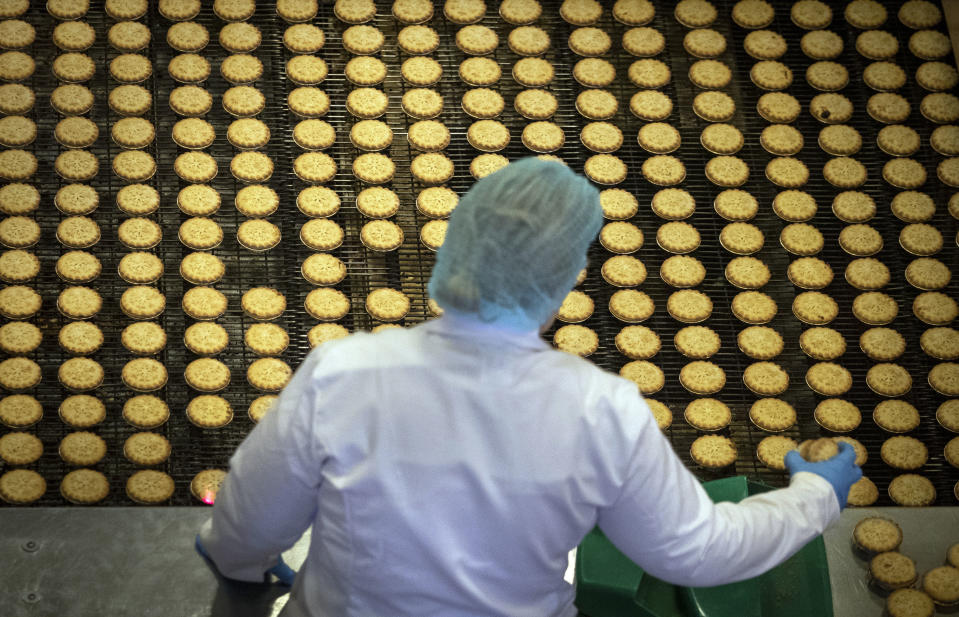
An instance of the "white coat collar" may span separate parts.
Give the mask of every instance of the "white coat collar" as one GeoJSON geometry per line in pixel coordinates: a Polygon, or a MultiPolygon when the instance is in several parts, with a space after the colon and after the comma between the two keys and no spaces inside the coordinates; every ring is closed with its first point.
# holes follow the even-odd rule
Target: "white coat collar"
{"type": "Polygon", "coordinates": [[[473,340],[482,339],[527,349],[544,349],[549,347],[536,331],[528,331],[524,332],[506,329],[496,325],[447,312],[442,317],[428,321],[420,326],[440,335],[473,340]]]}

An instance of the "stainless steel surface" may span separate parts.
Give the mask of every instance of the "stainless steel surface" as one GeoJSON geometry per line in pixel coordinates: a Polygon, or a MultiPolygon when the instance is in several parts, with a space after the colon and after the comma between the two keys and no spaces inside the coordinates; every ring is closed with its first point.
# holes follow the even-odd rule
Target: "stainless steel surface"
{"type": "MultiPolygon", "coordinates": [[[[234,586],[218,580],[192,548],[195,534],[210,512],[208,508],[40,508],[0,510],[0,616],[7,617],[69,616],[76,617],[276,617],[286,601],[285,588],[274,586],[234,586]]],[[[883,516],[896,521],[904,531],[902,551],[916,561],[920,573],[943,563],[947,546],[959,541],[959,507],[940,507],[912,509],[900,508],[846,509],[839,522],[825,533],[835,617],[880,617],[884,600],[868,589],[866,582],[867,563],[853,554],[850,542],[854,525],[867,516],[883,516]]],[[[296,569],[306,557],[309,531],[283,558],[296,569]]]]}
{"type": "MultiPolygon", "coordinates": [[[[172,508],[41,508],[0,510],[0,614],[4,617],[212,617],[272,617],[278,614],[287,598],[284,587],[218,585],[218,580],[192,548],[196,532],[210,514],[210,508],[172,508]]],[[[283,558],[296,569],[305,558],[309,540],[309,532],[283,558]]]]}
{"type": "Polygon", "coordinates": [[[834,613],[836,617],[880,617],[883,613],[884,600],[867,587],[867,577],[868,563],[854,555],[851,544],[852,533],[856,524],[865,517],[881,516],[895,521],[902,529],[904,538],[900,550],[915,561],[920,575],[926,571],[945,562],[946,550],[950,545],[959,541],[959,507],[939,507],[935,508],[877,508],[845,509],[838,523],[824,533],[830,572],[830,577],[833,595],[834,613]]]}

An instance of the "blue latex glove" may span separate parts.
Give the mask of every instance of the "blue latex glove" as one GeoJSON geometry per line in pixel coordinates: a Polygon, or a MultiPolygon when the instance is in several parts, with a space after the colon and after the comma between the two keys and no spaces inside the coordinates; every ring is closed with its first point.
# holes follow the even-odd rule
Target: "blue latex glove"
{"type": "Polygon", "coordinates": [[[856,454],[854,448],[846,442],[838,443],[839,453],[826,461],[816,462],[807,462],[800,454],[798,450],[792,450],[785,455],[785,463],[791,476],[796,473],[806,471],[819,475],[828,481],[832,486],[839,503],[840,511],[846,506],[849,491],[851,486],[862,477],[862,469],[855,464],[856,454]]]}
{"type": "MultiPolygon", "coordinates": [[[[271,574],[278,579],[279,584],[286,586],[292,586],[296,575],[296,571],[289,567],[285,562],[281,556],[278,556],[278,564],[267,570],[266,574],[271,574]]],[[[222,576],[213,561],[204,548],[198,534],[195,539],[195,548],[198,554],[202,556],[215,571],[222,576]]]]}
{"type": "Polygon", "coordinates": [[[278,556],[278,564],[266,571],[274,576],[278,579],[279,584],[290,587],[293,585],[297,572],[285,563],[282,556],[278,556]]]}

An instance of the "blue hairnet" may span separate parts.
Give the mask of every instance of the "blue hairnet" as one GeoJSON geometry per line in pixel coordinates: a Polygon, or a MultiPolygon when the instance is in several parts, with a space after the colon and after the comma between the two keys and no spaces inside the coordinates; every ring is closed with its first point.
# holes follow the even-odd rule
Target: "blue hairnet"
{"type": "Polygon", "coordinates": [[[460,200],[451,217],[444,243],[439,250],[428,288],[430,296],[445,309],[457,314],[466,314],[507,329],[523,331],[536,330],[550,319],[574,284],[578,274],[585,266],[587,249],[602,225],[602,214],[598,191],[585,179],[559,163],[528,158],[514,162],[477,182],[460,200]]]}

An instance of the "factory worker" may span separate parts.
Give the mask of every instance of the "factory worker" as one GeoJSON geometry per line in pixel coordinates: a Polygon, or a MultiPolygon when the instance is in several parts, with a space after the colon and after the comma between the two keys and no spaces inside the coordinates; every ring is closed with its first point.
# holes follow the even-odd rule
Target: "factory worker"
{"type": "Polygon", "coordinates": [[[587,249],[603,224],[596,188],[561,164],[525,158],[477,182],[455,209],[428,288],[446,314],[412,328],[358,334],[321,345],[306,358],[274,406],[236,451],[211,516],[198,535],[198,545],[226,578],[260,582],[270,570],[289,581],[294,574],[277,559],[312,525],[311,545],[283,613],[286,617],[569,617],[575,615],[574,588],[564,581],[568,553],[597,524],[615,545],[653,576],[681,585],[710,586],[757,576],[788,558],[837,519],[851,484],[861,476],[849,448],[827,462],[810,463],[791,457],[791,486],[733,503],[714,504],[660,431],[635,385],[576,356],[552,349],[540,337],[586,263],[587,249]]]}

